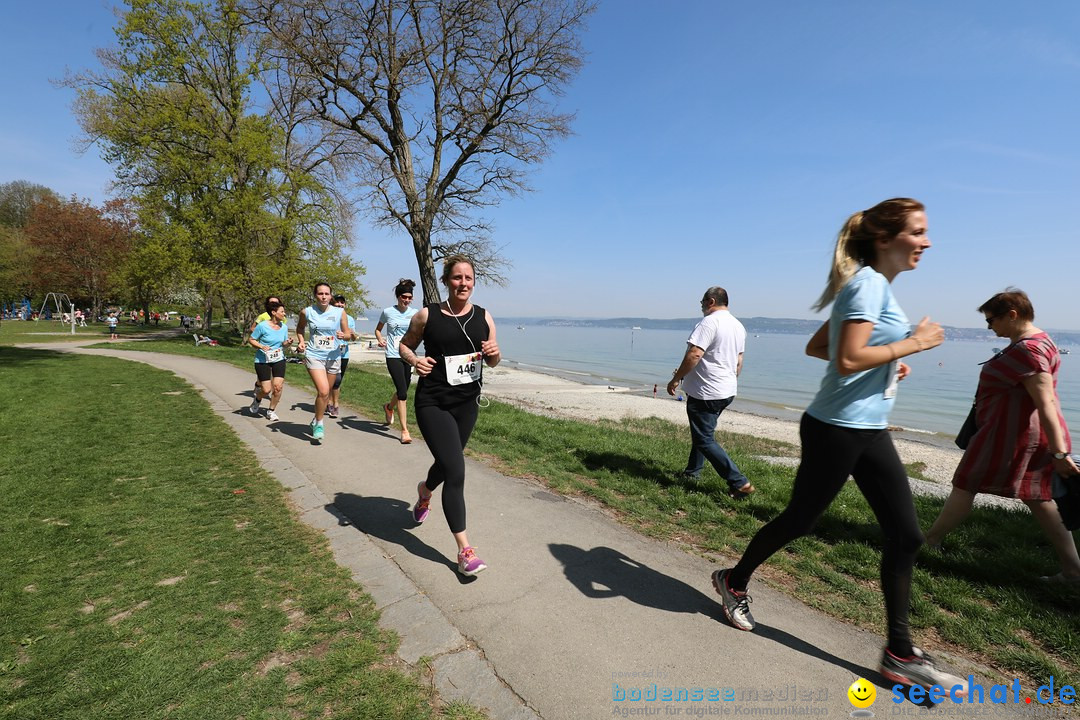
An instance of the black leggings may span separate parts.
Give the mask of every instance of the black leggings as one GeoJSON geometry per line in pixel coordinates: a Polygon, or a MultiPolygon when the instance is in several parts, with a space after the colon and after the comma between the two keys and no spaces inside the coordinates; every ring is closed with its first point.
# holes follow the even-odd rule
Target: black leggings
{"type": "Polygon", "coordinates": [[[906,473],[887,430],[858,430],[831,425],[804,414],[800,426],[802,457],[793,485],[791,499],[783,512],[756,533],[730,576],[731,587],[743,590],[755,569],[788,543],[810,532],[851,475],[875,514],[884,536],[880,577],[887,619],[889,648],[895,655],[906,657],[912,654],[908,621],[912,570],[915,556],[924,539],[917,518],[906,473]]]}
{"type": "Polygon", "coordinates": [[[339,389],[341,385],[347,368],[349,363],[349,359],[343,357],[340,361],[340,369],[336,376],[336,377],[331,389],[339,389]]]}
{"type": "Polygon", "coordinates": [[[408,396],[408,389],[411,382],[412,366],[400,358],[386,357],[386,365],[390,375],[394,383],[398,400],[403,401],[407,400],[408,396]]]}
{"type": "Polygon", "coordinates": [[[474,398],[458,405],[445,408],[434,406],[415,407],[414,411],[417,424],[434,459],[434,463],[429,470],[425,484],[430,491],[435,491],[440,484],[444,484],[442,504],[451,533],[465,532],[466,528],[466,512],[464,496],[465,468],[463,452],[477,419],[479,408],[474,398]]]}

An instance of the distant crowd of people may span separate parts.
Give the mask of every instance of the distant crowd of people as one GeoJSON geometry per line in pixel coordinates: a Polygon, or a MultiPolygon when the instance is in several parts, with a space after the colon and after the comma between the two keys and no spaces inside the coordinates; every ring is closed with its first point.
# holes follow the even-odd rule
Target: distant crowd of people
{"type": "Polygon", "coordinates": [[[76,308],[73,315],[68,311],[58,313],[47,307],[40,310],[33,310],[26,307],[6,307],[0,308],[0,319],[5,320],[30,321],[51,321],[55,320],[65,323],[71,323],[73,319],[76,326],[87,327],[87,322],[110,323],[110,318],[115,318],[118,323],[122,317],[132,324],[151,324],[155,326],[169,325],[173,319],[182,329],[191,329],[202,325],[201,313],[192,316],[172,311],[151,311],[148,316],[144,309],[132,309],[125,311],[121,309],[107,309],[95,318],[90,308],[76,308]]]}

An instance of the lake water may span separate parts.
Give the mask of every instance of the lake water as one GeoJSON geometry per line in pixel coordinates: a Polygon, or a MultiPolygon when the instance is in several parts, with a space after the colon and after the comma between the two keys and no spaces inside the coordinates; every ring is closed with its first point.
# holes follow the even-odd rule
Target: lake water
{"type": "MultiPolygon", "coordinates": [[[[505,360],[525,369],[558,374],[581,382],[625,386],[651,394],[654,383],[661,394],[683,354],[689,330],[683,331],[525,325],[522,330],[503,322],[499,327],[498,341],[505,360]]],[[[915,431],[954,435],[967,415],[976,387],[980,363],[1009,343],[998,338],[991,342],[949,340],[936,349],[905,358],[913,374],[902,383],[890,422],[915,431]]],[[[804,355],[808,335],[761,334],[749,336],[735,409],[795,419],[813,398],[824,372],[824,362],[804,355]]],[[[1070,348],[1074,352],[1063,356],[1058,388],[1066,418],[1075,428],[1080,427],[1080,349],[1070,348]]]]}

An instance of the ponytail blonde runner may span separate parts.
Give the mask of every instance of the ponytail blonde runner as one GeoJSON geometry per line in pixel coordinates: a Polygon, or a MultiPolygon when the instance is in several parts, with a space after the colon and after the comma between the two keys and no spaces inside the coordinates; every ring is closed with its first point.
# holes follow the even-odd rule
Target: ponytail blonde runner
{"type": "Polygon", "coordinates": [[[847,219],[838,235],[825,289],[812,307],[816,312],[825,309],[860,268],[875,262],[877,251],[877,242],[890,240],[903,232],[908,214],[926,209],[922,203],[910,198],[893,198],[884,201],[867,210],[856,212],[847,219]]]}

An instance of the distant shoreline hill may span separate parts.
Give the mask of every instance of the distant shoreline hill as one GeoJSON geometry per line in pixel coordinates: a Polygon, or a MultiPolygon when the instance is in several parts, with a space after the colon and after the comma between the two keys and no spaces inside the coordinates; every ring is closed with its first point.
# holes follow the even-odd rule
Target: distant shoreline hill
{"type": "MultiPolygon", "coordinates": [[[[627,317],[617,318],[573,318],[551,317],[530,317],[526,318],[500,318],[500,325],[562,327],[588,327],[626,329],[638,328],[642,330],[681,330],[689,332],[701,318],[683,318],[661,319],[627,317]]],[[[823,320],[757,317],[739,317],[749,334],[777,334],[812,335],[820,326],[823,320]]],[[[984,328],[962,328],[945,326],[946,339],[973,340],[1000,343],[1000,339],[993,336],[984,328]]],[[[1059,345],[1080,345],[1080,332],[1047,330],[1059,345]]]]}

